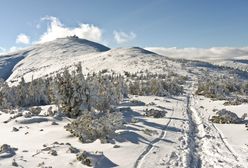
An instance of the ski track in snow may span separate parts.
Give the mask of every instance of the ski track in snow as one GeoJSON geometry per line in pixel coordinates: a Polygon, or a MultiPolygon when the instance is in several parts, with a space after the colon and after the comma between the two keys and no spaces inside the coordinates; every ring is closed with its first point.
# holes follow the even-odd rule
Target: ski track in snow
{"type": "Polygon", "coordinates": [[[212,123],[212,125],[218,133],[220,138],[221,139],[223,143],[229,151],[231,154],[232,152],[233,157],[237,160],[235,161],[239,161],[238,157],[235,153],[233,149],[231,149],[231,147],[227,141],[228,140],[225,140],[223,135],[219,129],[212,123]]]}
{"type": "Polygon", "coordinates": [[[169,119],[169,120],[165,126],[164,127],[159,137],[154,139],[154,140],[150,142],[142,154],[139,156],[134,165],[134,168],[142,168],[142,166],[143,162],[147,155],[149,155],[149,154],[153,149],[156,146],[154,145],[160,141],[160,140],[165,138],[166,136],[166,130],[170,123],[174,114],[174,110],[173,108],[172,113],[169,119]]]}

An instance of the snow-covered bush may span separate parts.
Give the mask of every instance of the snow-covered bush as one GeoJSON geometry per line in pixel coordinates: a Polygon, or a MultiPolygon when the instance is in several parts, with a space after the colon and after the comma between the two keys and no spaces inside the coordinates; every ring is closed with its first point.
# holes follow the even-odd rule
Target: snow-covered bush
{"type": "Polygon", "coordinates": [[[42,110],[41,107],[33,107],[29,109],[32,115],[35,116],[36,116],[40,114],[42,110]]]}
{"type": "Polygon", "coordinates": [[[98,112],[100,113],[93,112],[89,112],[85,111],[82,115],[72,122],[65,126],[66,130],[72,133],[74,136],[79,137],[80,141],[84,142],[85,143],[89,143],[94,141],[99,138],[102,142],[106,142],[113,135],[114,135],[116,130],[122,128],[123,126],[124,121],[122,115],[122,113],[116,112],[111,113],[107,112],[98,112]]]}
{"type": "Polygon", "coordinates": [[[141,95],[145,96],[149,95],[164,96],[168,96],[179,95],[183,93],[183,88],[182,84],[184,84],[188,77],[180,76],[177,74],[173,73],[169,73],[169,75],[161,74],[154,74],[146,72],[146,73],[143,72],[140,74],[131,75],[129,83],[129,93],[135,95],[141,95]]]}
{"type": "Polygon", "coordinates": [[[109,159],[102,153],[104,152],[98,151],[94,151],[96,152],[90,151],[92,152],[84,151],[77,154],[77,160],[81,162],[82,164],[87,166],[88,167],[116,167],[119,165],[114,164],[111,162],[109,162],[109,159]]]}
{"type": "Polygon", "coordinates": [[[144,106],[147,105],[143,102],[139,100],[132,100],[130,101],[132,106],[144,106]]]}
{"type": "Polygon", "coordinates": [[[91,158],[88,157],[88,153],[85,151],[77,155],[77,160],[81,162],[82,164],[87,166],[92,167],[92,162],[91,158]]]}
{"type": "Polygon", "coordinates": [[[236,98],[228,100],[228,101],[223,104],[223,105],[227,105],[225,106],[230,105],[240,105],[244,103],[248,103],[248,99],[247,98],[237,97],[236,98]]]}
{"type": "Polygon", "coordinates": [[[165,116],[166,115],[166,111],[164,111],[153,109],[148,109],[150,110],[146,109],[145,112],[145,116],[148,117],[161,118],[165,116]]]}

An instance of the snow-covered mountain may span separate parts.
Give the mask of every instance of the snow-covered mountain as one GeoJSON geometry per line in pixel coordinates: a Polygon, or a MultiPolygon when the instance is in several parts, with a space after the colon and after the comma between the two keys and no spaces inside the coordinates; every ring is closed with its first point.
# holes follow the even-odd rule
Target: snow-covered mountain
{"type": "Polygon", "coordinates": [[[68,37],[66,38],[59,38],[54,41],[36,45],[21,51],[10,54],[7,56],[2,56],[0,60],[2,63],[1,68],[7,71],[2,71],[3,75],[1,77],[12,83],[17,83],[22,76],[27,81],[53,74],[61,70],[65,67],[71,67],[81,61],[84,73],[95,72],[106,69],[121,73],[125,71],[132,72],[150,70],[154,72],[163,72],[171,63],[170,70],[177,69],[176,65],[172,64],[170,60],[165,57],[138,47],[109,49],[109,48],[97,43],[75,37],[68,37]]]}
{"type": "MultiPolygon", "coordinates": [[[[0,78],[4,78],[9,82],[15,84],[23,77],[26,81],[54,74],[60,71],[65,67],[72,68],[79,62],[81,62],[84,73],[92,72],[96,72],[107,69],[112,70],[119,73],[123,73],[124,71],[131,72],[144,71],[148,70],[157,73],[162,73],[170,71],[177,72],[177,70],[181,65],[168,58],[174,56],[163,56],[151,51],[146,50],[138,47],[126,48],[119,48],[111,49],[103,45],[90,41],[73,37],[67,37],[65,38],[60,38],[50,42],[35,45],[31,47],[0,57],[0,78]]],[[[214,58],[214,62],[220,65],[235,67],[244,66],[240,68],[243,69],[248,66],[246,59],[225,60],[221,59],[218,61],[214,58]]],[[[164,54],[164,53],[159,50],[158,53],[164,54]]],[[[211,60],[203,60],[206,61],[211,62],[211,60]]],[[[191,60],[191,57],[187,58],[191,60]]]]}
{"type": "Polygon", "coordinates": [[[6,79],[10,76],[10,78],[16,78],[16,77],[27,73],[31,71],[33,72],[43,68],[52,66],[56,69],[53,65],[62,62],[60,61],[65,61],[70,62],[70,60],[82,55],[90,53],[95,53],[109,50],[109,48],[100,44],[86,40],[75,37],[70,37],[66,38],[61,38],[54,41],[42,44],[38,44],[28,48],[10,53],[8,55],[4,55],[0,56],[0,78],[6,79]]]}
{"type": "Polygon", "coordinates": [[[1,72],[0,77],[5,79],[12,80],[16,80],[23,76],[29,79],[33,76],[35,78],[41,77],[45,75],[58,70],[65,66],[66,66],[73,62],[83,55],[91,53],[97,53],[110,50],[109,48],[100,44],[90,41],[84,39],[80,39],[76,37],[69,37],[65,38],[61,38],[54,41],[41,44],[38,44],[26,49],[12,53],[6,56],[2,56],[0,59],[1,66],[0,68],[6,70],[1,72]]]}

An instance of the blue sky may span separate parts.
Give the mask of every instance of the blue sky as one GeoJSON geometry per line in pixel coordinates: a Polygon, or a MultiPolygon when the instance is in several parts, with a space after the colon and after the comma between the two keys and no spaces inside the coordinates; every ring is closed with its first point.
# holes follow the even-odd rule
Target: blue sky
{"type": "Polygon", "coordinates": [[[7,50],[12,47],[24,47],[36,42],[44,41],[52,37],[59,36],[65,32],[70,35],[75,32],[82,33],[82,37],[86,37],[92,40],[103,43],[111,47],[128,46],[133,46],[150,47],[154,46],[167,47],[199,47],[203,48],[214,47],[237,47],[248,46],[248,0],[124,0],[97,0],[1,0],[0,5],[0,19],[1,23],[0,30],[0,47],[7,50]],[[62,28],[60,34],[56,30],[62,28]],[[99,33],[95,38],[94,32],[99,33]],[[54,29],[51,28],[52,24],[55,24],[54,29]],[[84,34],[89,32],[90,35],[84,34]],[[51,31],[49,35],[48,29],[51,31]]]}

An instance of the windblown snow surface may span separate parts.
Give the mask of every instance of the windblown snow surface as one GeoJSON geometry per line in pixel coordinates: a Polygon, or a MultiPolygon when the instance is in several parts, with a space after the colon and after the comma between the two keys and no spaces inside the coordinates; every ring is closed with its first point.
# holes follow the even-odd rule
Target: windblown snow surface
{"type": "MultiPolygon", "coordinates": [[[[9,83],[16,83],[23,76],[28,82],[33,78],[37,78],[55,74],[65,67],[69,67],[76,63],[81,62],[85,73],[90,72],[96,72],[105,69],[112,70],[121,73],[125,71],[134,72],[145,70],[157,73],[166,73],[170,70],[183,75],[188,75],[190,79],[184,86],[185,90],[184,95],[171,97],[139,96],[131,95],[118,106],[127,121],[133,118],[137,122],[129,122],[124,129],[117,131],[118,135],[113,143],[101,144],[99,139],[92,143],[81,143],[76,137],[72,137],[69,132],[65,131],[64,126],[72,120],[68,118],[60,119],[44,116],[49,106],[43,106],[41,115],[27,119],[23,117],[18,117],[5,123],[10,117],[16,115],[0,111],[0,145],[7,144],[16,149],[11,156],[0,153],[0,167],[11,167],[17,163],[19,167],[47,167],[52,166],[53,168],[88,167],[81,164],[76,158],[76,153],[70,152],[71,146],[81,152],[85,151],[92,152],[92,157],[96,162],[95,167],[104,168],[112,167],[135,168],[175,167],[196,168],[248,168],[248,132],[243,124],[213,124],[208,119],[214,114],[213,109],[221,109],[225,108],[234,112],[240,117],[243,113],[247,112],[248,104],[243,104],[235,106],[224,106],[222,101],[216,101],[193,94],[197,87],[197,79],[202,67],[196,66],[184,66],[179,62],[171,60],[165,57],[138,47],[111,49],[95,43],[78,39],[64,38],[51,42],[34,46],[13,56],[1,57],[1,61],[7,63],[12,59],[19,63],[10,65],[1,64],[0,74],[4,74],[9,83]],[[166,116],[162,118],[152,118],[144,116],[144,109],[157,109],[166,111],[166,116]],[[141,100],[146,105],[133,105],[130,100],[141,100]],[[57,155],[53,155],[51,151],[56,151],[57,155]],[[20,131],[14,131],[13,127],[20,131]],[[145,131],[150,129],[151,133],[145,131]]],[[[26,113],[25,108],[21,112],[26,113]]]]}

